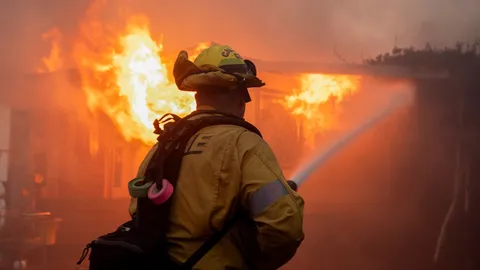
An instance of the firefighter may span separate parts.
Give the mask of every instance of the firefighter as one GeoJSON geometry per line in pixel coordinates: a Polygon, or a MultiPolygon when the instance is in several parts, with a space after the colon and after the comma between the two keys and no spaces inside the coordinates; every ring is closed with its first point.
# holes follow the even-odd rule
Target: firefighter
{"type": "MultiPolygon", "coordinates": [[[[204,128],[190,140],[183,158],[179,178],[173,198],[170,221],[170,231],[167,235],[171,247],[169,252],[171,257],[178,262],[183,262],[197,250],[213,232],[221,230],[226,221],[236,215],[243,216],[222,240],[209,251],[196,265],[195,269],[221,270],[226,269],[277,269],[289,261],[294,255],[304,237],[302,225],[304,202],[300,196],[287,182],[273,152],[269,146],[260,136],[241,127],[232,125],[218,125],[204,128]]],[[[194,62],[189,61],[187,53],[183,50],[178,56],[174,69],[175,82],[180,90],[196,92],[197,111],[214,111],[243,118],[246,104],[251,99],[247,88],[264,86],[263,82],[257,78],[254,64],[248,60],[243,60],[238,53],[228,46],[214,44],[201,52],[194,62]]],[[[147,165],[156,148],[154,146],[140,166],[137,176],[143,176],[147,165]]],[[[129,208],[131,216],[135,213],[136,202],[133,198],[129,208]]],[[[202,117],[202,113],[195,117],[202,117]]]]}

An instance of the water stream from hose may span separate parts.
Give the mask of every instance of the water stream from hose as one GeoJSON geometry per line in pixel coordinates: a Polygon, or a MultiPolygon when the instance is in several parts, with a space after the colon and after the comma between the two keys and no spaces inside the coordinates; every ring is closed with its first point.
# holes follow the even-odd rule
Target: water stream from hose
{"type": "Polygon", "coordinates": [[[314,171],[320,167],[340,150],[351,142],[360,135],[387,117],[395,111],[408,103],[408,98],[404,95],[397,95],[391,98],[388,104],[376,112],[366,120],[336,140],[326,146],[319,149],[315,155],[300,168],[296,172],[292,178],[298,185],[301,185],[314,171]]]}

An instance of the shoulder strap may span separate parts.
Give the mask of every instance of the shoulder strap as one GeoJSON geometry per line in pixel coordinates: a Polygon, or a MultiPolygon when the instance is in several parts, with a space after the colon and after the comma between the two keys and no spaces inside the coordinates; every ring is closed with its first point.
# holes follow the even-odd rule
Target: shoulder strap
{"type": "MultiPolygon", "coordinates": [[[[166,158],[172,153],[174,149],[184,150],[190,138],[202,129],[208,126],[219,125],[234,125],[243,127],[250,131],[262,136],[259,130],[253,125],[241,118],[224,115],[215,115],[202,117],[194,120],[189,120],[194,114],[190,115],[177,121],[171,130],[169,130],[158,137],[158,149],[152,158],[150,163],[147,167],[147,174],[153,169],[157,169],[157,174],[163,172],[158,172],[158,170],[163,170],[163,164],[166,158]]],[[[157,179],[157,181],[161,181],[163,179],[157,179]]]]}
{"type": "MultiPolygon", "coordinates": [[[[168,176],[169,181],[175,186],[178,179],[179,172],[181,165],[182,158],[189,140],[199,131],[205,127],[217,125],[233,125],[242,127],[261,136],[260,131],[253,125],[241,118],[228,115],[213,115],[219,112],[208,112],[208,116],[201,117],[197,119],[190,119],[194,116],[200,114],[198,112],[181,119],[176,119],[175,123],[166,130],[158,133],[162,134],[158,138],[158,148],[147,167],[147,174],[154,176],[155,181],[161,181],[164,176],[168,176]],[[163,166],[167,163],[170,170],[165,171],[163,166]]],[[[236,222],[236,216],[232,219],[227,221],[221,231],[214,233],[181,267],[181,269],[192,269],[199,260],[214,246],[218,243],[221,239],[233,226],[236,222]]],[[[169,214],[168,208],[164,213],[169,214]]]]}
{"type": "Polygon", "coordinates": [[[204,244],[189,257],[185,263],[183,263],[181,268],[185,270],[190,270],[212,249],[230,230],[234,226],[240,216],[237,214],[225,223],[223,227],[220,231],[214,233],[204,244]]]}

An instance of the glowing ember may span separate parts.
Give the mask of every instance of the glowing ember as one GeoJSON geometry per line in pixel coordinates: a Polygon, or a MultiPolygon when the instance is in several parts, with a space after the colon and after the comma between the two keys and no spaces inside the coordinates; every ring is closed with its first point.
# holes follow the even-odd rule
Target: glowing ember
{"type": "Polygon", "coordinates": [[[333,124],[336,105],[340,103],[344,98],[358,90],[360,78],[359,76],[337,75],[311,74],[305,74],[301,76],[301,90],[294,90],[293,94],[286,97],[282,103],[288,109],[302,122],[304,135],[309,145],[314,145],[315,135],[330,128],[333,124]]]}
{"type": "Polygon", "coordinates": [[[176,85],[169,80],[165,64],[160,55],[162,48],[162,44],[155,42],[151,37],[146,19],[142,17],[134,17],[129,21],[124,35],[114,36],[96,23],[84,24],[83,28],[84,42],[80,41],[76,47],[75,54],[82,78],[83,88],[86,94],[89,107],[94,111],[99,110],[107,114],[114,122],[127,140],[138,139],[149,145],[156,141],[156,137],[153,133],[152,121],[166,113],[173,113],[183,116],[194,110],[196,106],[192,93],[182,92],[177,89],[176,85]],[[97,44],[97,48],[91,48],[91,44],[97,44]]]}

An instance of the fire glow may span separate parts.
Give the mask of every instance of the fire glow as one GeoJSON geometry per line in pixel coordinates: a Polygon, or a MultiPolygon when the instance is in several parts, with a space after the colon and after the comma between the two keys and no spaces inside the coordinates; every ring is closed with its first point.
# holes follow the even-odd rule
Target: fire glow
{"type": "Polygon", "coordinates": [[[313,74],[303,74],[300,78],[300,90],[294,90],[293,94],[286,97],[282,103],[290,112],[302,122],[303,129],[307,144],[314,145],[315,135],[320,132],[329,130],[332,126],[335,119],[335,114],[338,110],[338,106],[343,100],[357,92],[359,88],[361,77],[352,75],[335,75],[313,74]]]}
{"type": "MultiPolygon", "coordinates": [[[[156,136],[153,132],[153,120],[168,112],[184,116],[195,110],[196,106],[193,93],[179,91],[169,76],[168,64],[175,59],[166,59],[162,54],[163,44],[153,38],[150,32],[148,19],[144,16],[132,16],[121,30],[116,32],[93,15],[99,7],[93,5],[80,25],[79,32],[73,47],[73,59],[81,76],[82,88],[86,96],[88,108],[94,113],[102,112],[110,118],[127,141],[138,140],[149,146],[156,142],[156,136]]],[[[328,131],[336,120],[334,115],[342,101],[359,90],[360,76],[312,74],[302,74],[300,78],[299,87],[279,102],[303,125],[303,135],[309,145],[314,144],[315,137],[319,132],[328,131]]],[[[42,60],[48,71],[55,71],[63,62],[59,54],[61,52],[58,42],[62,34],[56,29],[46,35],[52,46],[50,57],[42,60]]],[[[201,50],[207,48],[210,43],[200,43],[189,51],[191,61],[195,58],[201,50]]]]}

